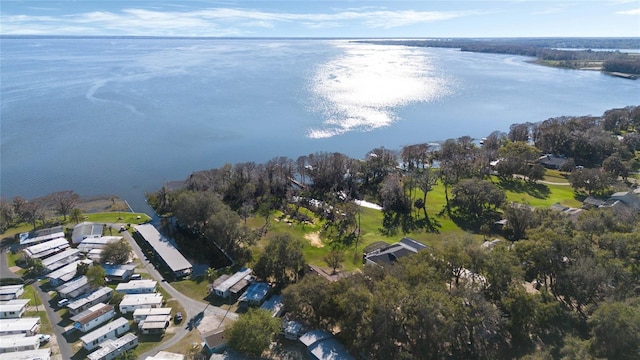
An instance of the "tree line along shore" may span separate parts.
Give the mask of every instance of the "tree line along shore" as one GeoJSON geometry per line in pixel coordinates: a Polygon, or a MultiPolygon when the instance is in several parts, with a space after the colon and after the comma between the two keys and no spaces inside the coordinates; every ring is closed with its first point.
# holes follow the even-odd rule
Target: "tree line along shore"
{"type": "MultiPolygon", "coordinates": [[[[290,315],[311,327],[327,329],[348,347],[351,353],[374,358],[495,358],[606,358],[631,359],[640,356],[640,239],[638,209],[624,204],[606,205],[613,194],[634,193],[636,173],[640,167],[640,106],[608,110],[600,116],[562,116],[535,123],[513,124],[507,133],[495,131],[479,142],[467,137],[447,140],[437,146],[425,143],[406,146],[397,151],[379,147],[367,152],[362,159],[353,159],[338,153],[314,153],[294,159],[279,157],[262,164],[248,162],[192,173],[186,180],[163,185],[158,191],[147,194],[148,202],[160,214],[175,221],[174,233],[181,233],[180,250],[204,262],[215,249],[233,257],[236,266],[251,266],[256,276],[276,286],[290,315]],[[383,266],[363,266],[363,253],[397,241],[406,236],[425,245],[426,249],[383,266]],[[334,281],[305,275],[308,263],[325,269],[334,281]],[[353,200],[363,200],[380,205],[381,210],[358,206],[353,200]]],[[[14,219],[10,226],[34,220],[23,206],[40,200],[2,200],[3,219],[14,219]]],[[[65,218],[71,214],[59,206],[51,212],[65,218]]]]}
{"type": "Polygon", "coordinates": [[[424,47],[455,48],[461,51],[529,56],[535,58],[534,63],[548,66],[564,68],[602,71],[611,75],[634,80],[640,75],[640,52],[625,52],[624,50],[640,51],[640,41],[636,38],[527,38],[459,39],[453,39],[363,40],[358,42],[379,44],[424,47]],[[621,51],[610,49],[623,49],[621,51]]]}

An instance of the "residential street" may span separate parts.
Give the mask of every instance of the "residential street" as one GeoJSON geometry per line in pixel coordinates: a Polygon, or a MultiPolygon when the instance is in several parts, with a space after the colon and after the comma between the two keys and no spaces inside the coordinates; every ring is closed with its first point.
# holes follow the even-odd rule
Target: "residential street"
{"type": "MultiPolygon", "coordinates": [[[[237,314],[232,312],[227,313],[227,311],[218,307],[199,301],[190,298],[179,292],[168,283],[156,269],[152,263],[148,261],[141,249],[133,238],[129,232],[122,232],[121,235],[128,240],[136,256],[152,278],[156,280],[167,293],[181,304],[186,313],[180,328],[170,340],[140,355],[141,359],[151,356],[162,350],[169,348],[180,341],[191,331],[198,331],[195,329],[190,331],[187,327],[190,319],[194,318],[206,309],[207,313],[212,313],[221,319],[225,317],[233,320],[237,319],[237,314]]],[[[121,224],[113,224],[113,228],[119,231],[121,224]]]]}

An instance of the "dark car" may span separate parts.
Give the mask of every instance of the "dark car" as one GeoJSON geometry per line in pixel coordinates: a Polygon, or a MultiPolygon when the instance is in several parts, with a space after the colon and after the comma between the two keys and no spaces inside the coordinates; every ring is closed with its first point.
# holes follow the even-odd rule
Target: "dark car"
{"type": "Polygon", "coordinates": [[[174,317],[174,323],[178,323],[182,321],[183,320],[183,316],[181,312],[177,312],[174,317]]]}

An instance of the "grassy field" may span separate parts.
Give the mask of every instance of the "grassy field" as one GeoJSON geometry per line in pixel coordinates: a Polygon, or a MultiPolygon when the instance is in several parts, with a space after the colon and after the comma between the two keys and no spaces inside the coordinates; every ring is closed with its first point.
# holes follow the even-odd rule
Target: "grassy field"
{"type": "MultiPolygon", "coordinates": [[[[361,232],[356,250],[355,244],[350,244],[345,250],[345,260],[343,264],[343,270],[352,271],[362,266],[361,261],[362,249],[368,245],[380,241],[391,243],[396,242],[404,236],[408,236],[434,247],[438,248],[449,238],[453,237],[468,236],[479,242],[483,241],[484,237],[478,234],[467,233],[452,221],[444,211],[446,204],[445,190],[443,184],[437,184],[427,196],[427,212],[430,220],[435,226],[436,232],[430,232],[423,229],[405,234],[400,233],[390,236],[381,233],[383,215],[381,211],[360,207],[361,232]]],[[[522,181],[502,182],[493,176],[490,180],[506,192],[507,201],[527,204],[536,207],[545,208],[557,203],[570,207],[580,207],[581,203],[575,196],[573,189],[566,185],[529,184],[522,181]]],[[[270,237],[278,233],[287,233],[299,238],[306,239],[303,251],[307,262],[316,265],[327,268],[323,259],[332,247],[328,239],[322,237],[320,232],[323,223],[317,219],[313,224],[306,224],[290,223],[283,221],[272,221],[267,236],[263,237],[252,249],[256,260],[267,243],[270,237]],[[315,246],[307,239],[316,232],[319,236],[322,246],[315,246]]],[[[545,180],[549,182],[568,184],[567,180],[564,174],[558,171],[547,171],[545,180]]],[[[247,221],[250,226],[257,228],[264,224],[264,218],[254,218],[247,221]]],[[[184,286],[185,293],[192,292],[202,293],[195,284],[190,284],[194,286],[184,286]]],[[[416,196],[421,197],[420,192],[416,196]]],[[[490,236],[495,237],[495,233],[490,236]]]]}

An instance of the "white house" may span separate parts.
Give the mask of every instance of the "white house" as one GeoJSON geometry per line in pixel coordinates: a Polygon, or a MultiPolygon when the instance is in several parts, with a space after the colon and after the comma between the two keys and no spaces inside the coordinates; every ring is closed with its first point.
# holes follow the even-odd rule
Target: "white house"
{"type": "Polygon", "coordinates": [[[102,237],[104,226],[103,224],[100,224],[88,222],[83,222],[76,225],[74,228],[72,235],[72,243],[77,244],[84,240],[88,238],[98,238],[102,237]]]}
{"type": "Polygon", "coordinates": [[[97,238],[90,237],[83,240],[79,243],[78,248],[81,252],[86,253],[90,252],[91,250],[98,249],[103,249],[107,244],[118,241],[123,238],[119,236],[102,236],[97,238]]]}
{"type": "Polygon", "coordinates": [[[320,360],[338,359],[347,360],[351,360],[355,358],[348,353],[345,346],[332,336],[333,335],[323,330],[313,330],[306,333],[299,338],[299,341],[306,346],[313,358],[320,360]]]}
{"type": "Polygon", "coordinates": [[[99,303],[80,313],[72,317],[71,320],[74,321],[74,328],[83,332],[87,332],[93,329],[111,319],[115,316],[114,306],[102,303],[99,303]]]}
{"type": "Polygon", "coordinates": [[[112,297],[113,293],[113,289],[106,287],[101,287],[96,290],[75,300],[67,305],[67,307],[72,315],[76,315],[85,310],[99,303],[103,302],[107,302],[112,297]]]}
{"type": "Polygon", "coordinates": [[[22,246],[30,245],[62,237],[65,237],[63,226],[52,227],[54,228],[41,229],[31,233],[23,233],[19,234],[20,244],[22,246]]]}
{"type": "Polygon", "coordinates": [[[284,310],[284,305],[280,295],[273,295],[273,296],[263,303],[260,308],[269,311],[272,315],[272,317],[280,317],[282,314],[284,310]]]}
{"type": "Polygon", "coordinates": [[[40,345],[40,341],[39,336],[24,336],[24,334],[17,335],[10,335],[0,336],[0,353],[8,353],[31,350],[37,350],[40,345]]]}
{"type": "Polygon", "coordinates": [[[19,318],[23,316],[30,301],[29,299],[15,299],[4,302],[0,303],[0,319],[19,318]]]}
{"type": "Polygon", "coordinates": [[[157,288],[157,281],[153,280],[144,279],[142,280],[130,280],[129,282],[123,283],[118,284],[115,290],[117,292],[127,294],[138,294],[155,293],[157,288]]]}
{"type": "Polygon", "coordinates": [[[124,281],[128,281],[133,274],[135,269],[135,265],[123,265],[102,265],[106,273],[107,277],[110,281],[116,281],[120,282],[124,281]]]}
{"type": "Polygon", "coordinates": [[[42,348],[42,349],[22,351],[18,352],[6,353],[0,354],[0,360],[50,360],[51,358],[51,348],[42,348]]]}
{"type": "Polygon", "coordinates": [[[32,336],[38,333],[40,326],[40,317],[27,317],[24,318],[0,319],[0,335],[24,334],[27,336],[32,336]]]}
{"type": "Polygon", "coordinates": [[[227,298],[229,296],[231,288],[246,277],[250,276],[253,270],[249,268],[243,268],[237,272],[217,286],[214,289],[216,295],[223,298],[227,298]]]}
{"type": "Polygon", "coordinates": [[[123,299],[119,305],[120,313],[125,314],[130,312],[134,312],[136,309],[147,308],[161,308],[163,301],[163,296],[159,293],[154,293],[152,294],[130,294],[124,295],[123,299]]]}
{"type": "Polygon", "coordinates": [[[138,337],[132,333],[128,333],[120,338],[111,340],[107,340],[100,344],[100,348],[94,352],[86,356],[90,360],[110,360],[114,359],[124,352],[130,350],[138,345],[138,337]]]}
{"type": "Polygon", "coordinates": [[[79,259],[80,251],[76,249],[66,249],[66,250],[41,260],[45,268],[50,272],[69,264],[79,259]]]}
{"type": "Polygon", "coordinates": [[[185,355],[174,353],[164,351],[160,351],[156,354],[157,355],[145,357],[147,358],[143,360],[185,360],[185,355]]]}
{"type": "Polygon", "coordinates": [[[140,321],[144,321],[147,317],[152,316],[171,316],[172,308],[142,308],[136,309],[133,313],[133,319],[135,323],[139,323],[140,321]]]}
{"type": "Polygon", "coordinates": [[[41,259],[59,252],[64,250],[70,247],[69,242],[63,237],[62,237],[51,240],[27,247],[24,251],[25,255],[32,259],[41,259]]]}
{"type": "Polygon", "coordinates": [[[87,277],[83,275],[65,283],[62,285],[56,288],[56,291],[61,298],[67,298],[71,299],[76,298],[91,290],[90,289],[90,285],[87,277]]]}
{"type": "Polygon", "coordinates": [[[169,324],[171,317],[170,315],[152,315],[146,317],[145,320],[139,321],[138,327],[142,332],[144,334],[160,334],[164,333],[169,324]]]}
{"type": "Polygon", "coordinates": [[[100,344],[109,339],[114,339],[130,330],[129,321],[123,317],[119,317],[113,321],[85,335],[80,338],[85,349],[91,351],[97,348],[100,344]]]}
{"type": "Polygon", "coordinates": [[[24,285],[19,284],[21,285],[10,285],[0,286],[0,301],[4,301],[16,299],[21,296],[24,292],[24,285]]]}
{"type": "Polygon", "coordinates": [[[83,260],[77,260],[54,271],[45,276],[49,279],[49,283],[53,286],[57,286],[70,280],[76,277],[77,266],[82,263],[87,265],[92,266],[93,262],[90,260],[85,259],[83,260]]]}

